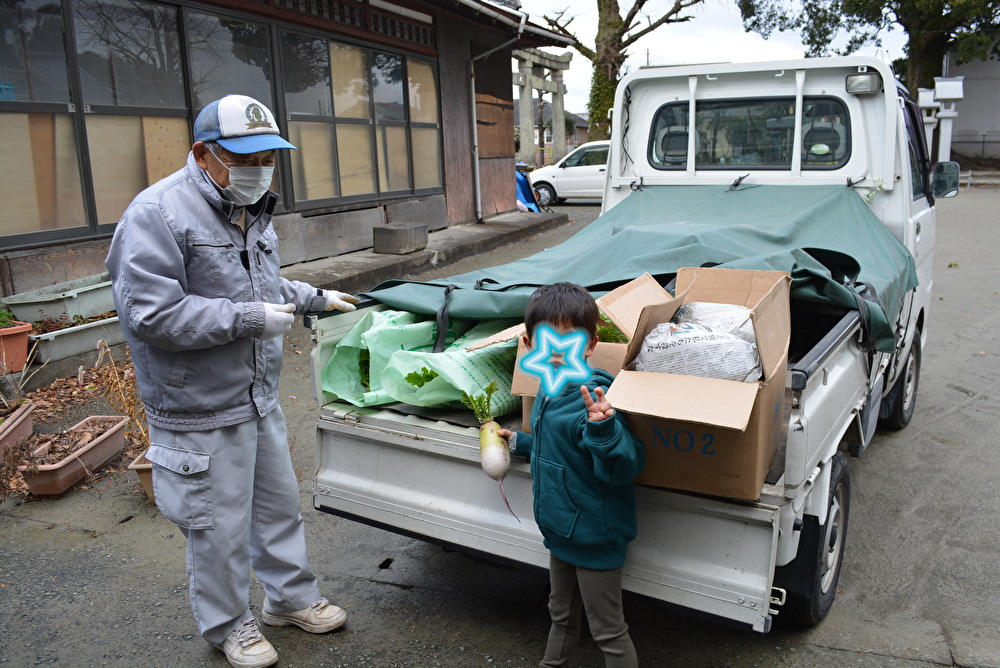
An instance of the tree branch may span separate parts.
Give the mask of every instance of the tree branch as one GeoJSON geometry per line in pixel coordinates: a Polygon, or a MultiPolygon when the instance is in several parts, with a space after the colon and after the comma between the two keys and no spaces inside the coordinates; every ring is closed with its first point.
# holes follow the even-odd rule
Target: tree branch
{"type": "Polygon", "coordinates": [[[595,50],[583,44],[575,34],[569,30],[569,26],[576,17],[572,16],[564,20],[568,7],[556,13],[554,17],[546,15],[542,17],[550,28],[567,35],[572,39],[571,47],[578,51],[579,53],[592,62],[596,62],[597,55],[595,50]]]}
{"type": "MultiPolygon", "coordinates": [[[[624,38],[622,42],[623,49],[633,44],[642,37],[664,24],[669,23],[678,23],[690,21],[693,17],[689,16],[677,17],[682,11],[694,5],[699,4],[703,0],[676,0],[669,11],[643,29],[624,38]]],[[[644,4],[644,0],[637,0],[636,5],[644,4]]],[[[628,12],[631,16],[632,11],[628,12]]]]}

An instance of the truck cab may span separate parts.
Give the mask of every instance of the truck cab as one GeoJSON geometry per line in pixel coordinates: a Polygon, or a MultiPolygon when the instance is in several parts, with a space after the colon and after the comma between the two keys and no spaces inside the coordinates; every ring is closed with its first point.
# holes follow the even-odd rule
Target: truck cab
{"type": "Polygon", "coordinates": [[[637,189],[677,185],[776,185],[794,187],[835,183],[856,190],[883,224],[910,251],[916,264],[920,287],[909,295],[898,326],[897,354],[886,360],[885,394],[895,391],[896,405],[887,404],[883,410],[901,428],[912,413],[920,350],[926,343],[925,316],[934,282],[931,271],[935,238],[934,199],[958,194],[958,164],[945,162],[931,167],[920,109],[897,80],[889,64],[875,58],[854,56],[754,63],[645,68],[623,78],[617,89],[603,208],[607,212],[637,189]],[[899,376],[907,376],[903,388],[894,387],[899,376]]]}

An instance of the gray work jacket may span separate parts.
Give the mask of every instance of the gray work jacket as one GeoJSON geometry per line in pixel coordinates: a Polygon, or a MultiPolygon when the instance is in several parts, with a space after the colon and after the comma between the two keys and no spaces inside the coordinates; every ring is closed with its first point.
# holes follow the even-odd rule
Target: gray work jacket
{"type": "Polygon", "coordinates": [[[257,338],[264,330],[264,303],[294,303],[296,314],[323,309],[326,302],[312,285],[279,277],[278,239],[270,220],[278,196],[270,190],[247,217],[246,232],[230,221],[235,214],[233,204],[222,198],[189,153],[186,166],[141,192],[131,203],[116,228],[106,263],[112,278],[114,297],[121,325],[130,350],[141,397],[150,423],[171,430],[207,430],[237,424],[268,413],[278,404],[277,387],[282,361],[282,336],[264,341],[257,338]]]}

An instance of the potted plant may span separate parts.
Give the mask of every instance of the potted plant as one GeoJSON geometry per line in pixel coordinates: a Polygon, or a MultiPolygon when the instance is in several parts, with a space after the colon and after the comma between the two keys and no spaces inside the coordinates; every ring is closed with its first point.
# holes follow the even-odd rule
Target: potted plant
{"type": "Polygon", "coordinates": [[[39,346],[38,357],[43,361],[59,360],[93,351],[99,347],[99,342],[104,341],[111,345],[124,343],[124,335],[119,324],[119,320],[115,310],[86,317],[78,315],[72,316],[64,314],[54,317],[46,317],[34,322],[29,339],[39,346]]]}
{"type": "MultiPolygon", "coordinates": [[[[31,435],[33,428],[31,415],[36,405],[27,399],[26,387],[31,378],[46,365],[44,363],[30,372],[12,373],[0,376],[0,457],[18,441],[31,435]]],[[[32,367],[36,352],[36,346],[32,345],[26,356],[24,366],[32,367]]]]}
{"type": "Polygon", "coordinates": [[[0,374],[20,373],[24,368],[27,357],[28,345],[28,335],[32,324],[17,320],[11,311],[4,309],[0,309],[0,374]]]}
{"type": "Polygon", "coordinates": [[[106,399],[113,409],[129,417],[129,424],[126,436],[133,452],[140,452],[129,465],[128,470],[135,472],[143,490],[150,500],[155,501],[152,479],[152,463],[146,459],[149,443],[148,429],[144,405],[140,397],[128,348],[125,348],[125,359],[117,363],[107,341],[101,340],[98,344],[99,355],[94,367],[100,376],[106,399]]]}
{"type": "Polygon", "coordinates": [[[124,446],[125,427],[128,420],[127,416],[91,416],[63,432],[55,434],[35,434],[20,442],[19,448],[28,453],[25,461],[18,468],[22,475],[25,483],[33,494],[49,496],[60,495],[81,480],[95,473],[120,454],[124,446]]]}

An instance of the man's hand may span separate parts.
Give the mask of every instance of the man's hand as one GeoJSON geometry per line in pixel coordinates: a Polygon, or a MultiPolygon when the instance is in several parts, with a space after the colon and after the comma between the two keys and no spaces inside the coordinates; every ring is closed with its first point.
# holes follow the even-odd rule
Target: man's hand
{"type": "Polygon", "coordinates": [[[295,317],[293,312],[295,308],[294,304],[282,304],[264,303],[265,311],[264,315],[265,320],[263,333],[258,337],[262,340],[266,340],[274,338],[287,332],[291,329],[295,317]]]}
{"type": "Polygon", "coordinates": [[[360,300],[358,297],[345,293],[334,290],[327,290],[323,290],[323,295],[326,300],[326,310],[355,311],[355,306],[360,300]]]}
{"type": "Polygon", "coordinates": [[[600,387],[596,387],[594,391],[595,398],[592,398],[588,389],[585,385],[581,387],[581,392],[588,411],[588,420],[596,422],[602,421],[613,416],[615,412],[609,401],[605,398],[604,389],[600,387]]]}

